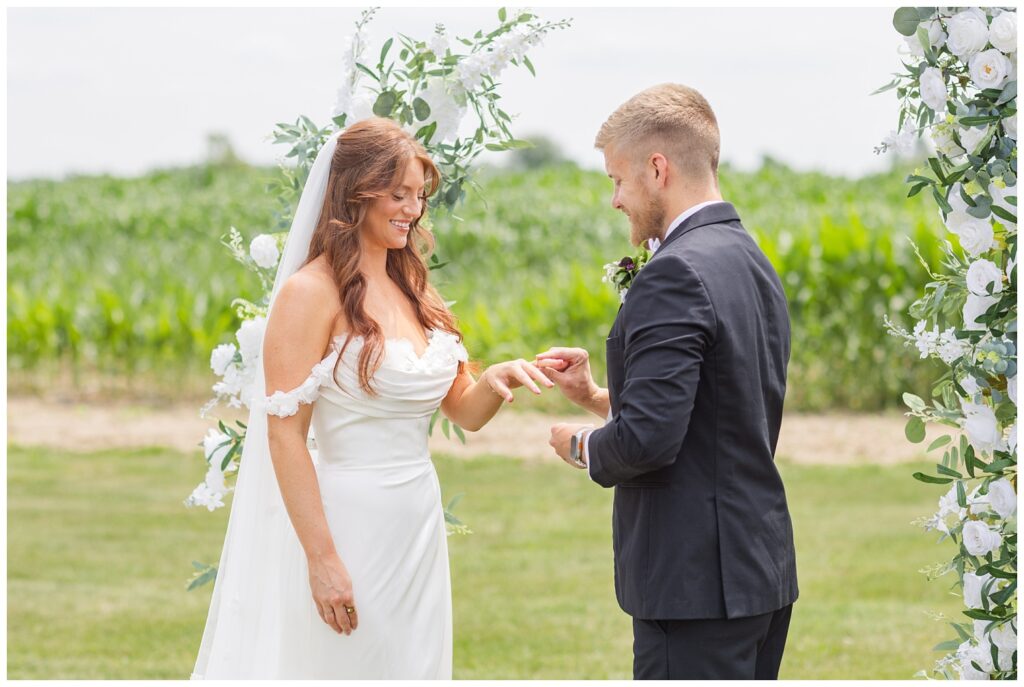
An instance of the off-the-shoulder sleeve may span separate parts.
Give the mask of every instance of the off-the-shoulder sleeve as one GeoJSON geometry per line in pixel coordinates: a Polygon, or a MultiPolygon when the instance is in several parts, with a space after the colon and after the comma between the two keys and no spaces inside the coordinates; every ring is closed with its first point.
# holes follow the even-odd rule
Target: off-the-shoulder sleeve
{"type": "Polygon", "coordinates": [[[313,367],[311,373],[301,385],[289,391],[276,391],[269,396],[263,396],[263,403],[267,413],[282,417],[289,417],[296,414],[301,403],[311,404],[318,398],[320,387],[331,379],[335,362],[337,358],[336,351],[313,367]]]}

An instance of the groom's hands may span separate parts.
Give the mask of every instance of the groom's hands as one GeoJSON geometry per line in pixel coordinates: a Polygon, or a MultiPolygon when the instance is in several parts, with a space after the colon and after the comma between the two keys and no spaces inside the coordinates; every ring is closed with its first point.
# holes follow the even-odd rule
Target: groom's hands
{"type": "Polygon", "coordinates": [[[579,348],[554,347],[536,356],[536,364],[548,378],[555,382],[565,397],[575,404],[603,418],[607,416],[609,409],[608,392],[597,385],[593,378],[589,363],[589,354],[585,349],[579,348]]]}
{"type": "Polygon", "coordinates": [[[580,467],[570,459],[571,437],[577,432],[585,428],[593,429],[592,425],[573,423],[557,423],[551,427],[551,435],[549,443],[561,459],[574,468],[580,467]]]}

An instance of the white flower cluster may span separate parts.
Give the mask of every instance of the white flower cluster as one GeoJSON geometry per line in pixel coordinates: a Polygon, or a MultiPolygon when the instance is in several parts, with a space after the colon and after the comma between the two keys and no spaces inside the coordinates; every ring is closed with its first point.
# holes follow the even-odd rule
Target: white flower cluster
{"type": "Polygon", "coordinates": [[[421,126],[428,125],[432,122],[436,122],[437,127],[431,139],[432,143],[453,141],[457,138],[459,127],[467,112],[465,97],[459,90],[459,85],[449,80],[439,77],[433,77],[428,80],[426,88],[416,94],[430,107],[430,115],[426,121],[413,127],[417,129],[421,126]]]}
{"type": "Polygon", "coordinates": [[[365,28],[361,27],[353,35],[346,37],[342,52],[342,80],[336,94],[336,99],[331,111],[331,118],[346,114],[346,125],[373,116],[373,106],[376,100],[375,94],[367,88],[360,88],[360,71],[355,64],[361,60],[369,38],[365,28]]]}
{"type": "MultiPolygon", "coordinates": [[[[948,16],[941,8],[939,15],[920,24],[918,29],[924,29],[930,48],[934,51],[946,49],[966,67],[972,86],[979,90],[1004,88],[1017,79],[1017,31],[1016,12],[991,8],[991,25],[986,11],[975,6],[948,16]]],[[[937,151],[954,159],[974,150],[988,132],[988,126],[963,127],[954,125],[955,118],[946,114],[953,78],[939,66],[932,65],[923,67],[917,79],[921,102],[936,113],[940,120],[929,133],[937,151]],[[957,143],[954,134],[959,137],[962,145],[957,143]]],[[[912,151],[916,133],[909,116],[900,132],[892,131],[884,140],[883,149],[906,153],[912,151]]],[[[904,37],[906,53],[919,61],[925,58],[925,47],[916,33],[904,37]]],[[[1002,120],[1005,134],[1016,141],[1016,116],[1002,120]]]]}
{"type": "Polygon", "coordinates": [[[1004,436],[1004,431],[1000,429],[1000,424],[991,406],[984,403],[978,403],[965,399],[960,399],[962,412],[964,416],[960,421],[970,443],[978,453],[991,456],[994,451],[1007,451],[1009,444],[1008,438],[1004,436]]]}
{"type": "Polygon", "coordinates": [[[473,53],[460,60],[455,73],[461,86],[466,91],[476,90],[482,85],[484,77],[497,78],[506,67],[514,60],[521,60],[529,49],[541,44],[542,34],[517,27],[493,39],[488,49],[473,53]]]}
{"type": "Polygon", "coordinates": [[[219,401],[227,397],[229,407],[239,408],[244,405],[248,407],[259,390],[255,389],[257,366],[261,364],[261,355],[262,341],[267,318],[261,316],[244,321],[236,333],[238,349],[232,343],[218,345],[212,352],[210,364],[214,373],[222,379],[214,384],[212,389],[219,401]]]}
{"type": "MultiPolygon", "coordinates": [[[[928,331],[927,321],[948,311],[931,302],[912,333],[890,330],[914,343],[922,358],[935,355],[948,364],[964,395],[959,400],[959,429],[978,460],[1000,468],[966,494],[967,478],[957,480],[938,501],[938,510],[924,526],[959,538],[961,548],[955,561],[961,573],[965,608],[975,612],[1006,604],[1010,611],[1008,621],[974,621],[973,636],[935,666],[940,670],[950,669],[962,679],[984,679],[1016,669],[1016,602],[1004,594],[1009,581],[998,575],[975,569],[975,557],[984,559],[977,567],[1015,554],[1017,496],[1013,481],[1004,476],[1005,456],[1016,454],[1017,430],[1007,399],[1016,406],[1015,342],[991,329],[1016,332],[1015,319],[996,327],[978,320],[1012,290],[1015,259],[1006,248],[1017,227],[1008,216],[1016,216],[1016,176],[1010,172],[1015,155],[1007,156],[1008,144],[1016,142],[1016,115],[990,123],[966,118],[1015,107],[1017,71],[1016,10],[977,8],[939,8],[904,41],[914,67],[906,81],[919,89],[903,102],[904,121],[935,122],[925,128],[937,152],[959,168],[960,182],[949,185],[937,171],[935,190],[944,192],[949,211],[939,213],[947,229],[956,236],[967,260],[954,256],[950,264],[962,264],[944,297],[963,297],[962,322],[940,333],[937,325],[928,331]],[[959,340],[956,333],[981,333],[959,340]]],[[[909,149],[912,131],[907,123],[902,131],[887,138],[885,148],[909,149]]],[[[936,407],[935,418],[957,418],[957,409],[936,407]]],[[[943,159],[929,161],[949,168],[943,159]]]]}
{"type": "Polygon", "coordinates": [[[203,441],[204,454],[209,466],[204,481],[199,484],[185,501],[185,505],[189,507],[201,506],[211,511],[224,506],[223,497],[230,489],[225,482],[225,474],[237,470],[238,463],[233,459],[225,469],[220,469],[224,458],[230,449],[231,437],[211,428],[203,441]]]}
{"type": "Polygon", "coordinates": [[[894,150],[901,154],[907,154],[913,151],[917,138],[917,132],[912,121],[908,117],[899,131],[894,130],[890,131],[889,135],[883,140],[884,150],[894,150]]]}
{"type": "Polygon", "coordinates": [[[922,359],[936,354],[944,363],[951,364],[971,350],[970,344],[964,340],[957,339],[955,335],[955,328],[949,328],[940,334],[937,325],[928,331],[926,322],[922,320],[916,323],[913,333],[914,342],[922,359]]]}
{"type": "Polygon", "coordinates": [[[976,619],[973,626],[976,642],[966,641],[959,646],[951,664],[962,680],[988,680],[991,673],[1012,670],[1013,666],[1012,655],[1016,650],[1016,621],[1005,622],[993,628],[994,623],[976,619]],[[997,659],[993,662],[992,653],[995,646],[997,659]],[[971,664],[973,663],[980,667],[980,671],[971,664]]]}

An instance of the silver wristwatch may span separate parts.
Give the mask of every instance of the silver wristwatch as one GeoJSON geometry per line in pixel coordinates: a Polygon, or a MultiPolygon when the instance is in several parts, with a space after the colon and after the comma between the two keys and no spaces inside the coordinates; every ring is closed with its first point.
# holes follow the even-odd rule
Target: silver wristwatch
{"type": "Polygon", "coordinates": [[[570,460],[573,464],[582,469],[587,468],[587,464],[581,458],[583,450],[583,437],[584,433],[590,431],[592,427],[583,427],[571,437],[570,446],[570,460]]]}

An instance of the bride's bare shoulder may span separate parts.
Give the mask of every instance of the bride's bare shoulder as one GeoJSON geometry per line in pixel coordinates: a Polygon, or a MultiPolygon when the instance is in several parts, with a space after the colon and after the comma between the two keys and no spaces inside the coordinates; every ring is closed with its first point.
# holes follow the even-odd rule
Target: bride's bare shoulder
{"type": "Polygon", "coordinates": [[[314,329],[323,326],[329,328],[341,309],[338,292],[332,275],[322,258],[318,258],[304,266],[286,279],[275,301],[275,311],[280,304],[280,314],[292,323],[305,322],[307,326],[314,323],[314,329]]]}

